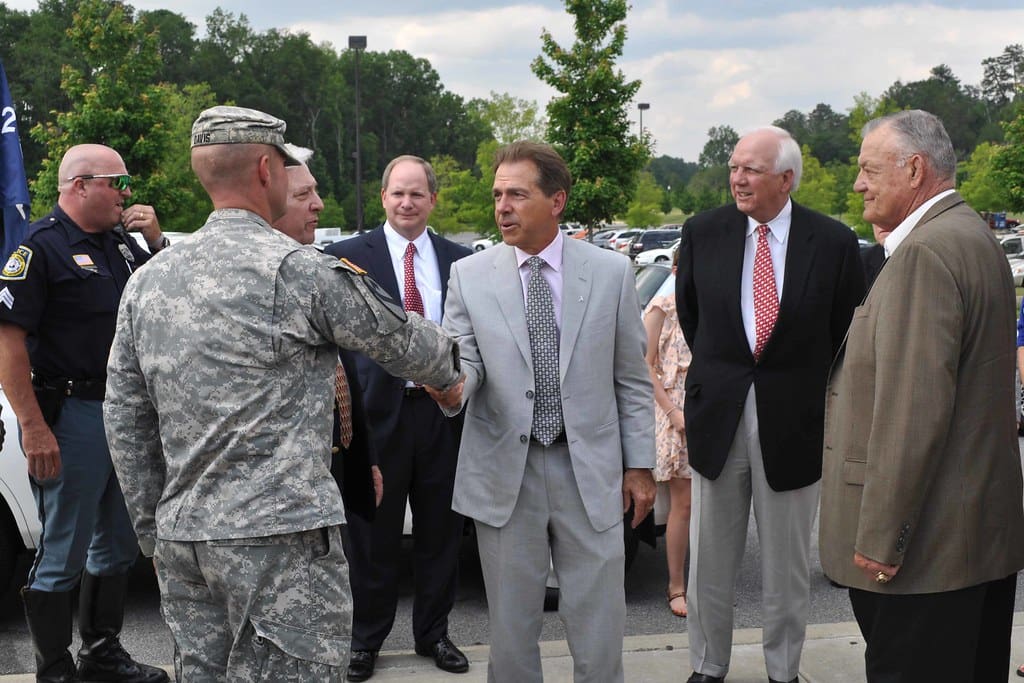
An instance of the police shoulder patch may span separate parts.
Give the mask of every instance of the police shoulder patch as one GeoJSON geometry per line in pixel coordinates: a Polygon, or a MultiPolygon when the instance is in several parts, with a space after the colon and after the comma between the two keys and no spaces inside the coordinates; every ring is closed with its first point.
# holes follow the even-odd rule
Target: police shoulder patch
{"type": "Polygon", "coordinates": [[[0,280],[22,280],[26,279],[27,274],[33,254],[32,249],[21,244],[11,255],[0,273],[0,280]]]}
{"type": "Polygon", "coordinates": [[[367,271],[363,269],[351,261],[347,258],[343,257],[339,259],[341,263],[348,267],[346,268],[357,275],[366,275],[367,271]]]}

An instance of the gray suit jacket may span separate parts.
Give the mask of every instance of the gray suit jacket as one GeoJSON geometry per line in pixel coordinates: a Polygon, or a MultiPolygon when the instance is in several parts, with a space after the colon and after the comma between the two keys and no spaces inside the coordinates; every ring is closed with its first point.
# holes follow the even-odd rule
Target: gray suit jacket
{"type": "MultiPolygon", "coordinates": [[[[605,530],[622,520],[622,475],[624,468],[653,468],[655,460],[653,429],[653,391],[644,359],[645,339],[630,261],[622,256],[576,240],[566,239],[563,250],[563,286],[559,360],[565,430],[574,473],[588,518],[596,532],[605,530]]],[[[453,263],[443,325],[459,342],[466,379],[463,398],[467,404],[452,506],[456,511],[492,526],[502,527],[513,513],[523,476],[532,425],[534,380],[523,293],[513,247],[501,244],[453,263]]]]}
{"type": "Polygon", "coordinates": [[[1024,518],[1021,467],[1014,413],[1014,289],[1006,259],[985,223],[954,192],[931,207],[882,268],[864,303],[854,311],[843,361],[833,370],[828,392],[820,532],[820,557],[826,574],[841,584],[876,592],[910,594],[950,591],[1005,577],[1024,567],[1024,518]],[[880,586],[852,564],[855,550],[879,562],[903,565],[892,582],[880,586]]]}

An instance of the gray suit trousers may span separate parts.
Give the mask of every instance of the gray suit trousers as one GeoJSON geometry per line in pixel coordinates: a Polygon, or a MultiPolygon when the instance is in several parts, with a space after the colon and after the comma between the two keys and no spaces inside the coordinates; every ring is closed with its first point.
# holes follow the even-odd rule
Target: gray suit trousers
{"type": "Polygon", "coordinates": [[[614,683],[623,681],[622,654],[625,614],[624,581],[624,551],[621,521],[604,532],[595,532],[586,514],[565,443],[546,447],[531,441],[521,488],[510,522],[499,528],[476,521],[479,552],[489,608],[491,645],[487,679],[492,683],[535,683],[543,680],[538,642],[543,624],[543,605],[550,555],[560,586],[560,616],[564,624],[574,664],[575,683],[614,683]]]}
{"type": "Polygon", "coordinates": [[[796,490],[780,492],[772,490],[766,480],[760,446],[754,389],[752,385],[723,472],[713,481],[694,472],[692,483],[692,515],[690,531],[690,576],[688,592],[688,627],[691,665],[696,672],[722,678],[728,673],[731,650],[736,576],[744,553],[751,502],[754,510],[761,555],[763,630],[763,646],[768,676],[775,680],[790,680],[797,676],[805,634],[809,602],[810,535],[820,491],[820,482],[796,490]]]}

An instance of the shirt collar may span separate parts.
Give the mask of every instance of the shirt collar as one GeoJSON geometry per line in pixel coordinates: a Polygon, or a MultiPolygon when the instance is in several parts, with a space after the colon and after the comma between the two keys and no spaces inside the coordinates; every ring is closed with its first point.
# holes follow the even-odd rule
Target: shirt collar
{"type": "MultiPolygon", "coordinates": [[[[385,220],[384,227],[384,232],[389,248],[400,256],[404,254],[410,240],[399,233],[385,220]]],[[[416,246],[417,253],[422,253],[431,239],[428,234],[430,228],[425,228],[415,239],[410,241],[416,246]]]]}
{"type": "MultiPolygon", "coordinates": [[[[562,262],[563,240],[562,229],[558,229],[554,239],[542,250],[536,255],[545,261],[546,264],[556,271],[561,271],[562,262]]],[[[517,247],[514,247],[518,267],[522,268],[526,261],[534,255],[529,254],[517,247]]]]}
{"type": "Polygon", "coordinates": [[[929,209],[942,198],[954,192],[953,188],[938,194],[926,201],[905,218],[886,238],[883,246],[886,258],[890,256],[906,238],[912,229],[916,226],[928,209],[929,209]]]}
{"type": "MultiPolygon", "coordinates": [[[[786,203],[777,216],[766,223],[770,232],[780,244],[786,244],[791,225],[792,213],[792,200],[787,198],[786,203]]],[[[748,222],[746,236],[749,237],[754,234],[761,223],[749,216],[747,216],[748,222]]]]}

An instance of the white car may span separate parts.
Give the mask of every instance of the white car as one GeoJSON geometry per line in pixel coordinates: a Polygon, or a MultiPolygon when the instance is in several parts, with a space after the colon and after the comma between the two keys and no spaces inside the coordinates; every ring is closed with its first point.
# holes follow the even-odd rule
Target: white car
{"type": "Polygon", "coordinates": [[[481,251],[494,245],[495,241],[490,238],[485,237],[474,240],[470,245],[474,252],[481,251]]]}
{"type": "Polygon", "coordinates": [[[1024,258],[1011,258],[1008,259],[1011,270],[1015,287],[1024,287],[1024,258]]]}
{"type": "Polygon", "coordinates": [[[0,410],[5,434],[0,452],[0,529],[0,593],[5,592],[10,585],[20,555],[37,547],[41,534],[41,527],[34,498],[29,483],[26,461],[20,443],[17,419],[5,396],[0,389],[0,410]]]}
{"type": "Polygon", "coordinates": [[[639,265],[654,263],[664,263],[670,265],[674,257],[675,252],[679,245],[680,239],[676,239],[670,246],[663,248],[651,249],[638,253],[635,258],[635,263],[639,265]]]}

